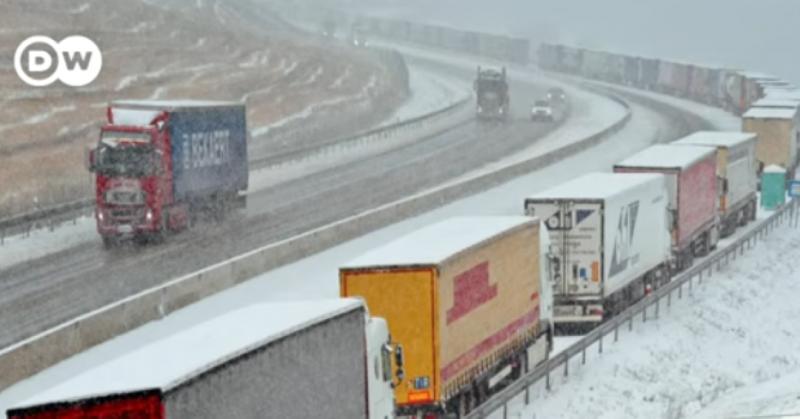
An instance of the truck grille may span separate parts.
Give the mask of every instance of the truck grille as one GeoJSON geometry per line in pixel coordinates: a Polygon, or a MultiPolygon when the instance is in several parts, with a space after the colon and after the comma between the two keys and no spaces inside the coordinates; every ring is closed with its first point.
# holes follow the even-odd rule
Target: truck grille
{"type": "Polygon", "coordinates": [[[110,209],[109,213],[112,219],[116,221],[138,221],[144,219],[145,213],[145,209],[141,207],[118,207],[110,209]]]}

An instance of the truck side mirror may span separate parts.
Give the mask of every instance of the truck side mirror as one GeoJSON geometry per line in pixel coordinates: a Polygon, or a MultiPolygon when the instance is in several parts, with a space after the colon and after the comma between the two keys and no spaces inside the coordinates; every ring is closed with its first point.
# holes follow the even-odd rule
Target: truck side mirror
{"type": "Polygon", "coordinates": [[[96,149],[88,149],[85,155],[85,165],[88,171],[91,172],[95,172],[96,168],[95,159],[95,153],[96,149]]]}
{"type": "Polygon", "coordinates": [[[404,355],[402,345],[397,344],[395,348],[395,365],[397,369],[396,372],[396,376],[399,382],[402,382],[404,378],[404,355]]]}

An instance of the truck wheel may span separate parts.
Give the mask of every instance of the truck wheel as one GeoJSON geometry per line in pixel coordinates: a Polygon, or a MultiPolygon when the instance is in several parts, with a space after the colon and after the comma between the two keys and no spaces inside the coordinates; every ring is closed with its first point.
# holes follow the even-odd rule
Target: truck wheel
{"type": "Polygon", "coordinates": [[[115,247],[117,243],[117,241],[112,237],[106,236],[102,236],[102,241],[104,249],[109,250],[115,247]]]}

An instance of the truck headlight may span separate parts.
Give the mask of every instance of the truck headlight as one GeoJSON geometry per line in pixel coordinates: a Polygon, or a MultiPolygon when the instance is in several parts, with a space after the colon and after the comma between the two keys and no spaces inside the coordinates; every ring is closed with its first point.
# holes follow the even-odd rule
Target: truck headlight
{"type": "Polygon", "coordinates": [[[97,213],[97,217],[100,222],[104,221],[104,212],[101,210],[100,209],[97,213]]]}
{"type": "Polygon", "coordinates": [[[152,210],[148,209],[146,212],[145,217],[147,221],[152,221],[153,217],[153,215],[152,210]]]}

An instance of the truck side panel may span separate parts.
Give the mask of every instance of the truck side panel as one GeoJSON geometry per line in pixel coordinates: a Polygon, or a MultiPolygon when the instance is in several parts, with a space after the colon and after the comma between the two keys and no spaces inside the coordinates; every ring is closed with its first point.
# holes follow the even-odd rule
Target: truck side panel
{"type": "Polygon", "coordinates": [[[638,187],[629,189],[624,192],[606,200],[605,207],[603,212],[605,229],[603,242],[604,296],[608,296],[620,290],[667,260],[670,254],[671,242],[667,216],[668,200],[665,180],[662,178],[638,187]]]}
{"type": "Polygon", "coordinates": [[[248,181],[247,146],[247,134],[246,119],[244,107],[226,107],[222,108],[194,109],[176,111],[170,114],[169,131],[173,149],[172,153],[174,177],[174,195],[177,200],[204,198],[219,192],[237,192],[247,189],[248,181]]]}
{"type": "Polygon", "coordinates": [[[335,418],[367,418],[366,381],[365,311],[360,307],[273,341],[264,346],[239,354],[194,379],[165,391],[164,401],[168,418],[263,418],[302,419],[321,416],[335,418]],[[320,412],[320,406],[324,406],[324,412],[320,412]]]}
{"type": "Polygon", "coordinates": [[[340,278],[341,284],[340,290],[343,297],[363,297],[368,303],[368,308],[371,315],[386,319],[393,340],[403,346],[405,357],[405,379],[395,388],[395,397],[398,405],[429,403],[439,397],[438,386],[436,353],[437,339],[434,333],[436,297],[435,289],[436,273],[435,268],[417,269],[343,271],[340,278]]]}
{"type": "Polygon", "coordinates": [[[769,119],[743,118],[743,131],[757,134],[756,153],[757,159],[765,167],[774,164],[779,165],[785,168],[790,168],[795,160],[796,155],[795,134],[794,124],[791,120],[769,119]]]}
{"type": "Polygon", "coordinates": [[[715,219],[717,209],[716,152],[707,158],[682,171],[679,175],[678,180],[678,239],[679,247],[683,248],[692,237],[704,226],[715,219]]]}
{"type": "Polygon", "coordinates": [[[755,160],[755,142],[748,142],[737,147],[721,150],[720,155],[724,156],[723,166],[723,170],[719,170],[727,181],[727,193],[725,196],[724,208],[725,212],[730,208],[736,207],[753,196],[757,188],[757,182],[755,160]]]}
{"type": "Polygon", "coordinates": [[[87,400],[52,404],[27,408],[9,410],[7,415],[8,419],[94,419],[98,418],[109,419],[125,419],[130,418],[153,419],[165,419],[165,414],[159,390],[149,390],[140,392],[119,395],[105,396],[87,400]]]}
{"type": "Polygon", "coordinates": [[[440,361],[438,365],[441,381],[442,395],[447,398],[500,360],[533,339],[538,328],[540,299],[539,238],[539,227],[537,222],[509,232],[477,248],[468,250],[445,262],[440,269],[437,294],[439,302],[438,315],[440,361]]]}

